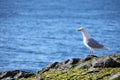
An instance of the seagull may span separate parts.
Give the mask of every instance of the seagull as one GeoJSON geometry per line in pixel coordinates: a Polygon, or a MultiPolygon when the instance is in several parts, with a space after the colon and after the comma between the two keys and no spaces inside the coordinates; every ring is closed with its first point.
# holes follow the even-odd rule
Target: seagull
{"type": "Polygon", "coordinates": [[[80,32],[82,32],[83,37],[83,41],[84,45],[90,49],[90,55],[92,55],[93,51],[96,50],[101,50],[99,49],[104,50],[108,50],[108,48],[104,46],[104,45],[99,43],[99,42],[94,39],[89,35],[84,27],[79,28],[77,31],[80,32]]]}

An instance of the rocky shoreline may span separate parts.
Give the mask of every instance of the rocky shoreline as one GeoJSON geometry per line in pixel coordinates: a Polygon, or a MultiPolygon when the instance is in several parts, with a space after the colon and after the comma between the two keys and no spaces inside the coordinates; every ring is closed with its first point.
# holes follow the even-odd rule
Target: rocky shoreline
{"type": "Polygon", "coordinates": [[[36,74],[29,72],[27,72],[18,70],[14,70],[12,71],[8,71],[0,72],[0,80],[19,80],[21,78],[27,78],[36,74]]]}
{"type": "Polygon", "coordinates": [[[79,79],[88,80],[120,80],[120,54],[116,54],[114,55],[104,56],[98,57],[93,55],[89,55],[86,57],[82,59],[80,58],[75,58],[69,59],[65,61],[59,62],[55,62],[45,67],[41,70],[34,74],[34,73],[17,70],[11,71],[0,72],[0,80],[62,80],[60,79],[65,80],[81,80],[79,79]]]}

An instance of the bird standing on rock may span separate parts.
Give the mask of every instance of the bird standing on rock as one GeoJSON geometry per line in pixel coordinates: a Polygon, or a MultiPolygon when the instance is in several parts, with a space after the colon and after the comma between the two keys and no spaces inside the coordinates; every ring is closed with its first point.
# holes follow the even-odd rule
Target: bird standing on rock
{"type": "Polygon", "coordinates": [[[87,48],[88,47],[90,50],[90,55],[92,55],[94,49],[95,50],[100,50],[98,49],[108,50],[108,48],[107,48],[103,45],[99,43],[99,42],[94,39],[89,35],[84,27],[79,28],[77,31],[80,32],[82,32],[83,38],[83,42],[87,48]]]}

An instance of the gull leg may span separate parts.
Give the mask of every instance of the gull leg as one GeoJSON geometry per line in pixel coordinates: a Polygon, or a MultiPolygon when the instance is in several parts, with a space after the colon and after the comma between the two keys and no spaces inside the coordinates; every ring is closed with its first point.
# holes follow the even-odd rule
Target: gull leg
{"type": "Polygon", "coordinates": [[[90,51],[90,55],[92,55],[93,51],[91,49],[90,51]]]}

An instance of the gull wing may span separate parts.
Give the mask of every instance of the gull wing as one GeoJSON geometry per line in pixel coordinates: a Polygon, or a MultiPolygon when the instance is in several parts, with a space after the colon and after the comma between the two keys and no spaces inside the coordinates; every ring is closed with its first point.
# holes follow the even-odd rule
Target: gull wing
{"type": "Polygon", "coordinates": [[[90,47],[95,48],[103,48],[104,46],[92,38],[88,39],[88,42],[87,43],[90,47]]]}

